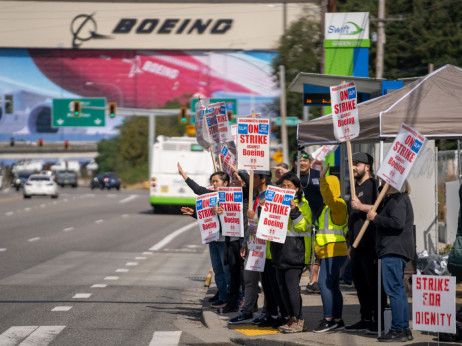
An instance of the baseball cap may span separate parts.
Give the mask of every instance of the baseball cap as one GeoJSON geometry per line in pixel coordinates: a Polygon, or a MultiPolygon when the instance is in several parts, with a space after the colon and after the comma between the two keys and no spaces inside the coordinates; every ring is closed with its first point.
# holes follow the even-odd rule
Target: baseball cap
{"type": "Polygon", "coordinates": [[[355,162],[360,162],[366,164],[373,165],[373,158],[370,154],[362,152],[357,152],[352,155],[352,161],[355,162]]]}

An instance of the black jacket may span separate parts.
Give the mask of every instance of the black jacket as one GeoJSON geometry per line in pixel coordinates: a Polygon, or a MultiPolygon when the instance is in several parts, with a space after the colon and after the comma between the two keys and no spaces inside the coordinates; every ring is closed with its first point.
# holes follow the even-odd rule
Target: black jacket
{"type": "Polygon", "coordinates": [[[376,251],[379,258],[385,255],[395,255],[400,256],[409,260],[413,259],[415,255],[415,243],[413,233],[414,215],[412,205],[408,195],[404,193],[397,193],[386,196],[383,202],[381,210],[375,218],[373,222],[376,226],[376,251]]]}

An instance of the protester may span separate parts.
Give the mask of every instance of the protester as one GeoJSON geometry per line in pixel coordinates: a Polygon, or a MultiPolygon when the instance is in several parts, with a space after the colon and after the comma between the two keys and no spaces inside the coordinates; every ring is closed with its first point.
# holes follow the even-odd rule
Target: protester
{"type": "MultiPolygon", "coordinates": [[[[361,320],[356,323],[345,327],[346,331],[356,332],[369,330],[369,333],[378,333],[378,295],[377,291],[378,273],[378,266],[377,256],[375,250],[375,225],[371,222],[357,247],[353,248],[353,244],[367,218],[367,213],[373,206],[378,196],[377,181],[373,176],[373,157],[367,153],[357,152],[352,155],[353,172],[355,180],[355,186],[356,196],[352,196],[349,203],[349,217],[347,239],[349,246],[348,254],[351,261],[351,272],[359,300],[361,320]]],[[[382,315],[386,302],[386,297],[384,293],[382,296],[382,315]]]]}
{"type": "Polygon", "coordinates": [[[289,167],[287,163],[282,162],[273,167],[275,172],[275,180],[277,181],[281,178],[283,174],[289,170],[289,167]]]}
{"type": "Polygon", "coordinates": [[[318,280],[323,306],[323,318],[319,325],[314,330],[314,332],[325,332],[331,330],[340,330],[344,328],[344,323],[342,319],[343,299],[339,284],[340,271],[347,257],[347,248],[345,236],[347,231],[347,224],[348,222],[346,202],[340,197],[340,180],[335,176],[325,176],[329,168],[329,164],[320,174],[321,192],[325,205],[317,220],[318,229],[316,233],[315,246],[315,250],[320,262],[320,269],[318,280]]]}
{"type": "Polygon", "coordinates": [[[288,322],[278,328],[281,332],[288,333],[302,332],[306,330],[302,309],[302,300],[300,290],[300,281],[304,266],[309,263],[311,248],[311,210],[307,200],[303,196],[303,192],[300,181],[296,175],[289,171],[281,177],[282,183],[280,188],[295,190],[296,194],[290,205],[291,209],[287,231],[287,236],[284,244],[273,242],[270,243],[270,249],[273,263],[276,267],[276,272],[277,280],[283,303],[289,317],[288,322]]]}
{"type": "MultiPolygon", "coordinates": [[[[224,253],[225,243],[225,237],[221,235],[221,226],[220,228],[220,238],[216,241],[208,242],[211,262],[215,277],[215,281],[218,289],[218,299],[210,305],[215,308],[222,308],[226,307],[228,299],[228,286],[230,286],[230,275],[228,266],[225,263],[224,253]]],[[[178,165],[178,171],[185,181],[195,194],[200,195],[209,193],[213,191],[201,186],[200,186],[185,174],[179,162],[178,165]]],[[[216,192],[220,186],[228,186],[230,179],[228,174],[224,172],[215,172],[210,176],[209,181],[216,192]]],[[[181,210],[183,214],[194,216],[195,210],[188,207],[182,207],[181,210]]]]}
{"type": "Polygon", "coordinates": [[[390,329],[388,333],[379,337],[377,341],[384,342],[405,342],[413,339],[412,334],[409,328],[408,302],[404,282],[404,269],[407,262],[415,257],[415,244],[413,232],[414,216],[412,205],[409,197],[410,189],[408,182],[406,180],[401,191],[397,190],[390,185],[387,191],[386,196],[378,209],[378,213],[371,210],[367,213],[367,219],[373,222],[376,228],[376,252],[381,261],[382,277],[384,289],[389,298],[392,316],[392,320],[390,329]]]}

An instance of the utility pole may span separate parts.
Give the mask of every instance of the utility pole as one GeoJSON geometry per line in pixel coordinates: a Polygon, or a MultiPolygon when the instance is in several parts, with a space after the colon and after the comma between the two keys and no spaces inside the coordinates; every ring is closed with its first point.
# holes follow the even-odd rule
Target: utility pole
{"type": "Polygon", "coordinates": [[[378,0],[378,16],[377,23],[378,27],[377,32],[377,41],[376,62],[376,78],[383,78],[384,60],[384,54],[385,32],[385,0],[378,0]]]}
{"type": "Polygon", "coordinates": [[[280,101],[281,125],[281,138],[283,157],[283,162],[289,163],[288,148],[288,139],[286,121],[286,101],[285,68],[282,64],[279,67],[279,74],[281,94],[280,101]]]}

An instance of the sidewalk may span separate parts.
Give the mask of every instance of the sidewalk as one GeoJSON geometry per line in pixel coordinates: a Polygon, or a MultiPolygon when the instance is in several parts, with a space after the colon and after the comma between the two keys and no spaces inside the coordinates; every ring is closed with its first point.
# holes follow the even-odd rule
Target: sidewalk
{"type": "MultiPolygon", "coordinates": [[[[236,344],[253,346],[260,345],[282,345],[286,346],[295,345],[339,345],[343,346],[352,345],[388,345],[388,343],[380,343],[376,340],[377,336],[368,335],[364,333],[350,333],[345,331],[321,333],[312,332],[322,318],[322,302],[319,294],[305,294],[305,288],[308,282],[307,272],[303,274],[301,282],[304,318],[308,331],[303,333],[285,334],[271,328],[261,328],[251,325],[241,325],[228,328],[227,319],[233,317],[238,313],[223,314],[217,313],[216,309],[211,308],[208,300],[216,291],[215,286],[209,288],[207,296],[204,298],[202,311],[204,324],[221,339],[225,338],[236,344]]],[[[359,319],[359,305],[355,288],[342,289],[344,302],[343,317],[346,325],[356,323],[359,319]]],[[[413,331],[414,340],[403,344],[421,345],[438,344],[437,335],[431,335],[426,332],[413,331]]],[[[458,307],[462,302],[462,285],[457,285],[458,307]]],[[[263,305],[263,294],[259,294],[258,303],[260,310],[253,316],[258,317],[263,305]]],[[[460,344],[456,343],[439,342],[439,345],[460,344]]],[[[412,306],[410,298],[409,311],[412,315],[412,306]]],[[[390,343],[395,345],[400,343],[390,343]]]]}

